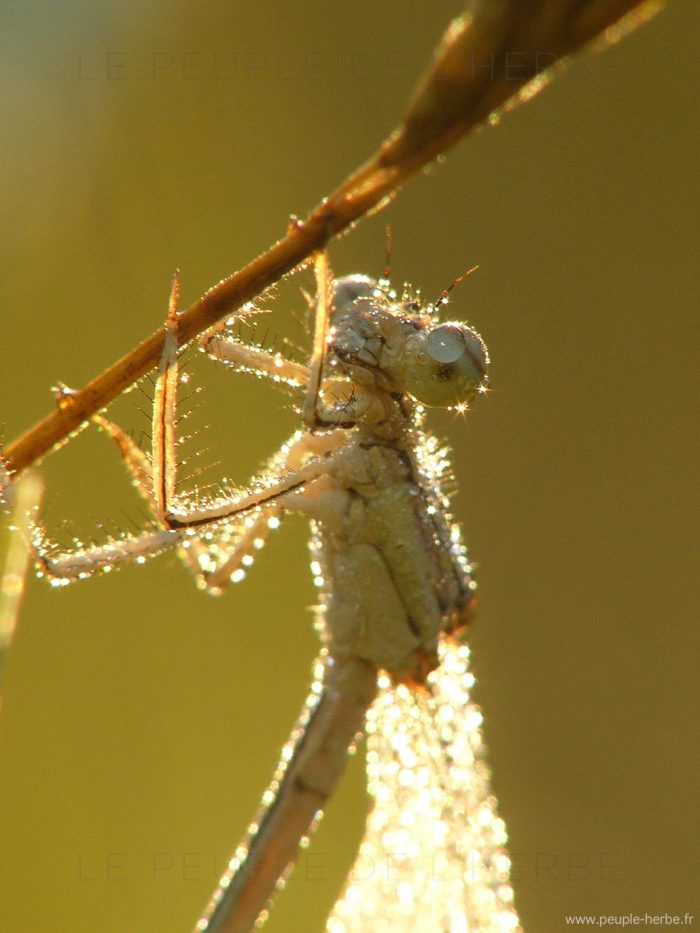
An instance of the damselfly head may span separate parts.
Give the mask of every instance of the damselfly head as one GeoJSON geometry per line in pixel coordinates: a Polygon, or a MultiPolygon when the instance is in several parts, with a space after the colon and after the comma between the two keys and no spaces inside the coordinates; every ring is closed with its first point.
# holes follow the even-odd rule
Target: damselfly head
{"type": "Polygon", "coordinates": [[[427,406],[449,407],[466,405],[475,395],[486,390],[488,382],[487,371],[489,360],[486,346],[479,334],[467,325],[457,322],[431,324],[418,330],[407,338],[403,355],[397,362],[397,375],[408,393],[427,406]]]}
{"type": "Polygon", "coordinates": [[[424,309],[415,301],[399,302],[386,284],[362,275],[352,275],[335,280],[333,284],[333,306],[330,347],[332,355],[353,380],[391,392],[411,395],[419,402],[432,407],[462,407],[487,387],[488,351],[478,332],[460,322],[438,322],[435,307],[424,309]]]}

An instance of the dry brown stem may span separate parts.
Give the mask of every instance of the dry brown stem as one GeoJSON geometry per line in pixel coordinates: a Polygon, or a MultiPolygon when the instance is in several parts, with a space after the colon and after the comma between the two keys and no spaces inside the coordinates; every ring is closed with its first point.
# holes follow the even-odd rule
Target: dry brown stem
{"type": "MultiPolygon", "coordinates": [[[[664,4],[664,0],[471,0],[464,13],[450,24],[434,56],[434,60],[417,87],[401,123],[365,164],[315,207],[305,221],[291,221],[286,236],[238,272],[215,285],[179,316],[181,341],[187,341],[261,293],[330,240],[392,197],[409,179],[484,121],[496,122],[502,112],[531,98],[546,82],[554,67],[562,65],[570,54],[588,45],[609,45],[656,13],[664,4]]],[[[57,408],[7,447],[3,455],[8,469],[13,475],[39,459],[158,363],[165,335],[162,327],[80,390],[60,398],[57,408]]]]}

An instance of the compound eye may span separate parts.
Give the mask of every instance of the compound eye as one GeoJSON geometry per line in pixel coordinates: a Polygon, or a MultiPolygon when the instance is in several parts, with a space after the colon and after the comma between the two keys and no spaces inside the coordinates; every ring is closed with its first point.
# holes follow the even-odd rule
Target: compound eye
{"type": "Polygon", "coordinates": [[[455,362],[464,354],[466,347],[463,333],[460,328],[447,324],[436,327],[428,336],[426,347],[427,352],[432,359],[440,363],[447,364],[455,362]]]}
{"type": "Polygon", "coordinates": [[[486,372],[489,360],[485,344],[475,330],[457,322],[447,322],[430,328],[414,329],[404,333],[405,342],[400,353],[396,353],[390,360],[392,366],[391,373],[399,389],[426,405],[434,407],[447,407],[465,405],[478,393],[486,390],[486,372]]]}

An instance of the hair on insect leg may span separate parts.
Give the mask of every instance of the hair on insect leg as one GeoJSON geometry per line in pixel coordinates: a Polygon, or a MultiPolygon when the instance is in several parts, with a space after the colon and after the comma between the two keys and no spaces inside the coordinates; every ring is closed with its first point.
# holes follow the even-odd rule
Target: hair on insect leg
{"type": "Polygon", "coordinates": [[[131,515],[124,508],[120,509],[122,514],[128,523],[132,526],[134,530],[137,534],[141,534],[144,529],[144,527],[135,521],[131,515]]]}
{"type": "Polygon", "coordinates": [[[136,388],[141,392],[151,405],[153,404],[153,396],[148,393],[144,388],[140,381],[139,383],[136,384],[136,388]]]}

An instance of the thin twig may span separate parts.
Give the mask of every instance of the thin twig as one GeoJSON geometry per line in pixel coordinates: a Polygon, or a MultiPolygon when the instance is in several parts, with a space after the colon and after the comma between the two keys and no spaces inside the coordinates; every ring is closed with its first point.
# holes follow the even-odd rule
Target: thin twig
{"type": "MultiPolygon", "coordinates": [[[[609,45],[659,11],[665,0],[471,0],[464,13],[450,24],[430,66],[413,96],[403,120],[372,157],[327,198],[323,199],[304,221],[291,220],[286,236],[239,272],[221,281],[178,317],[180,341],[188,341],[252,299],[326,245],[330,239],[382,205],[411,178],[468,133],[486,121],[497,122],[503,112],[531,98],[545,85],[554,68],[563,65],[572,53],[588,45],[609,45]]],[[[4,460],[13,475],[37,460],[159,363],[165,331],[161,328],[79,391],[60,395],[56,409],[6,448],[4,460]]]]}

